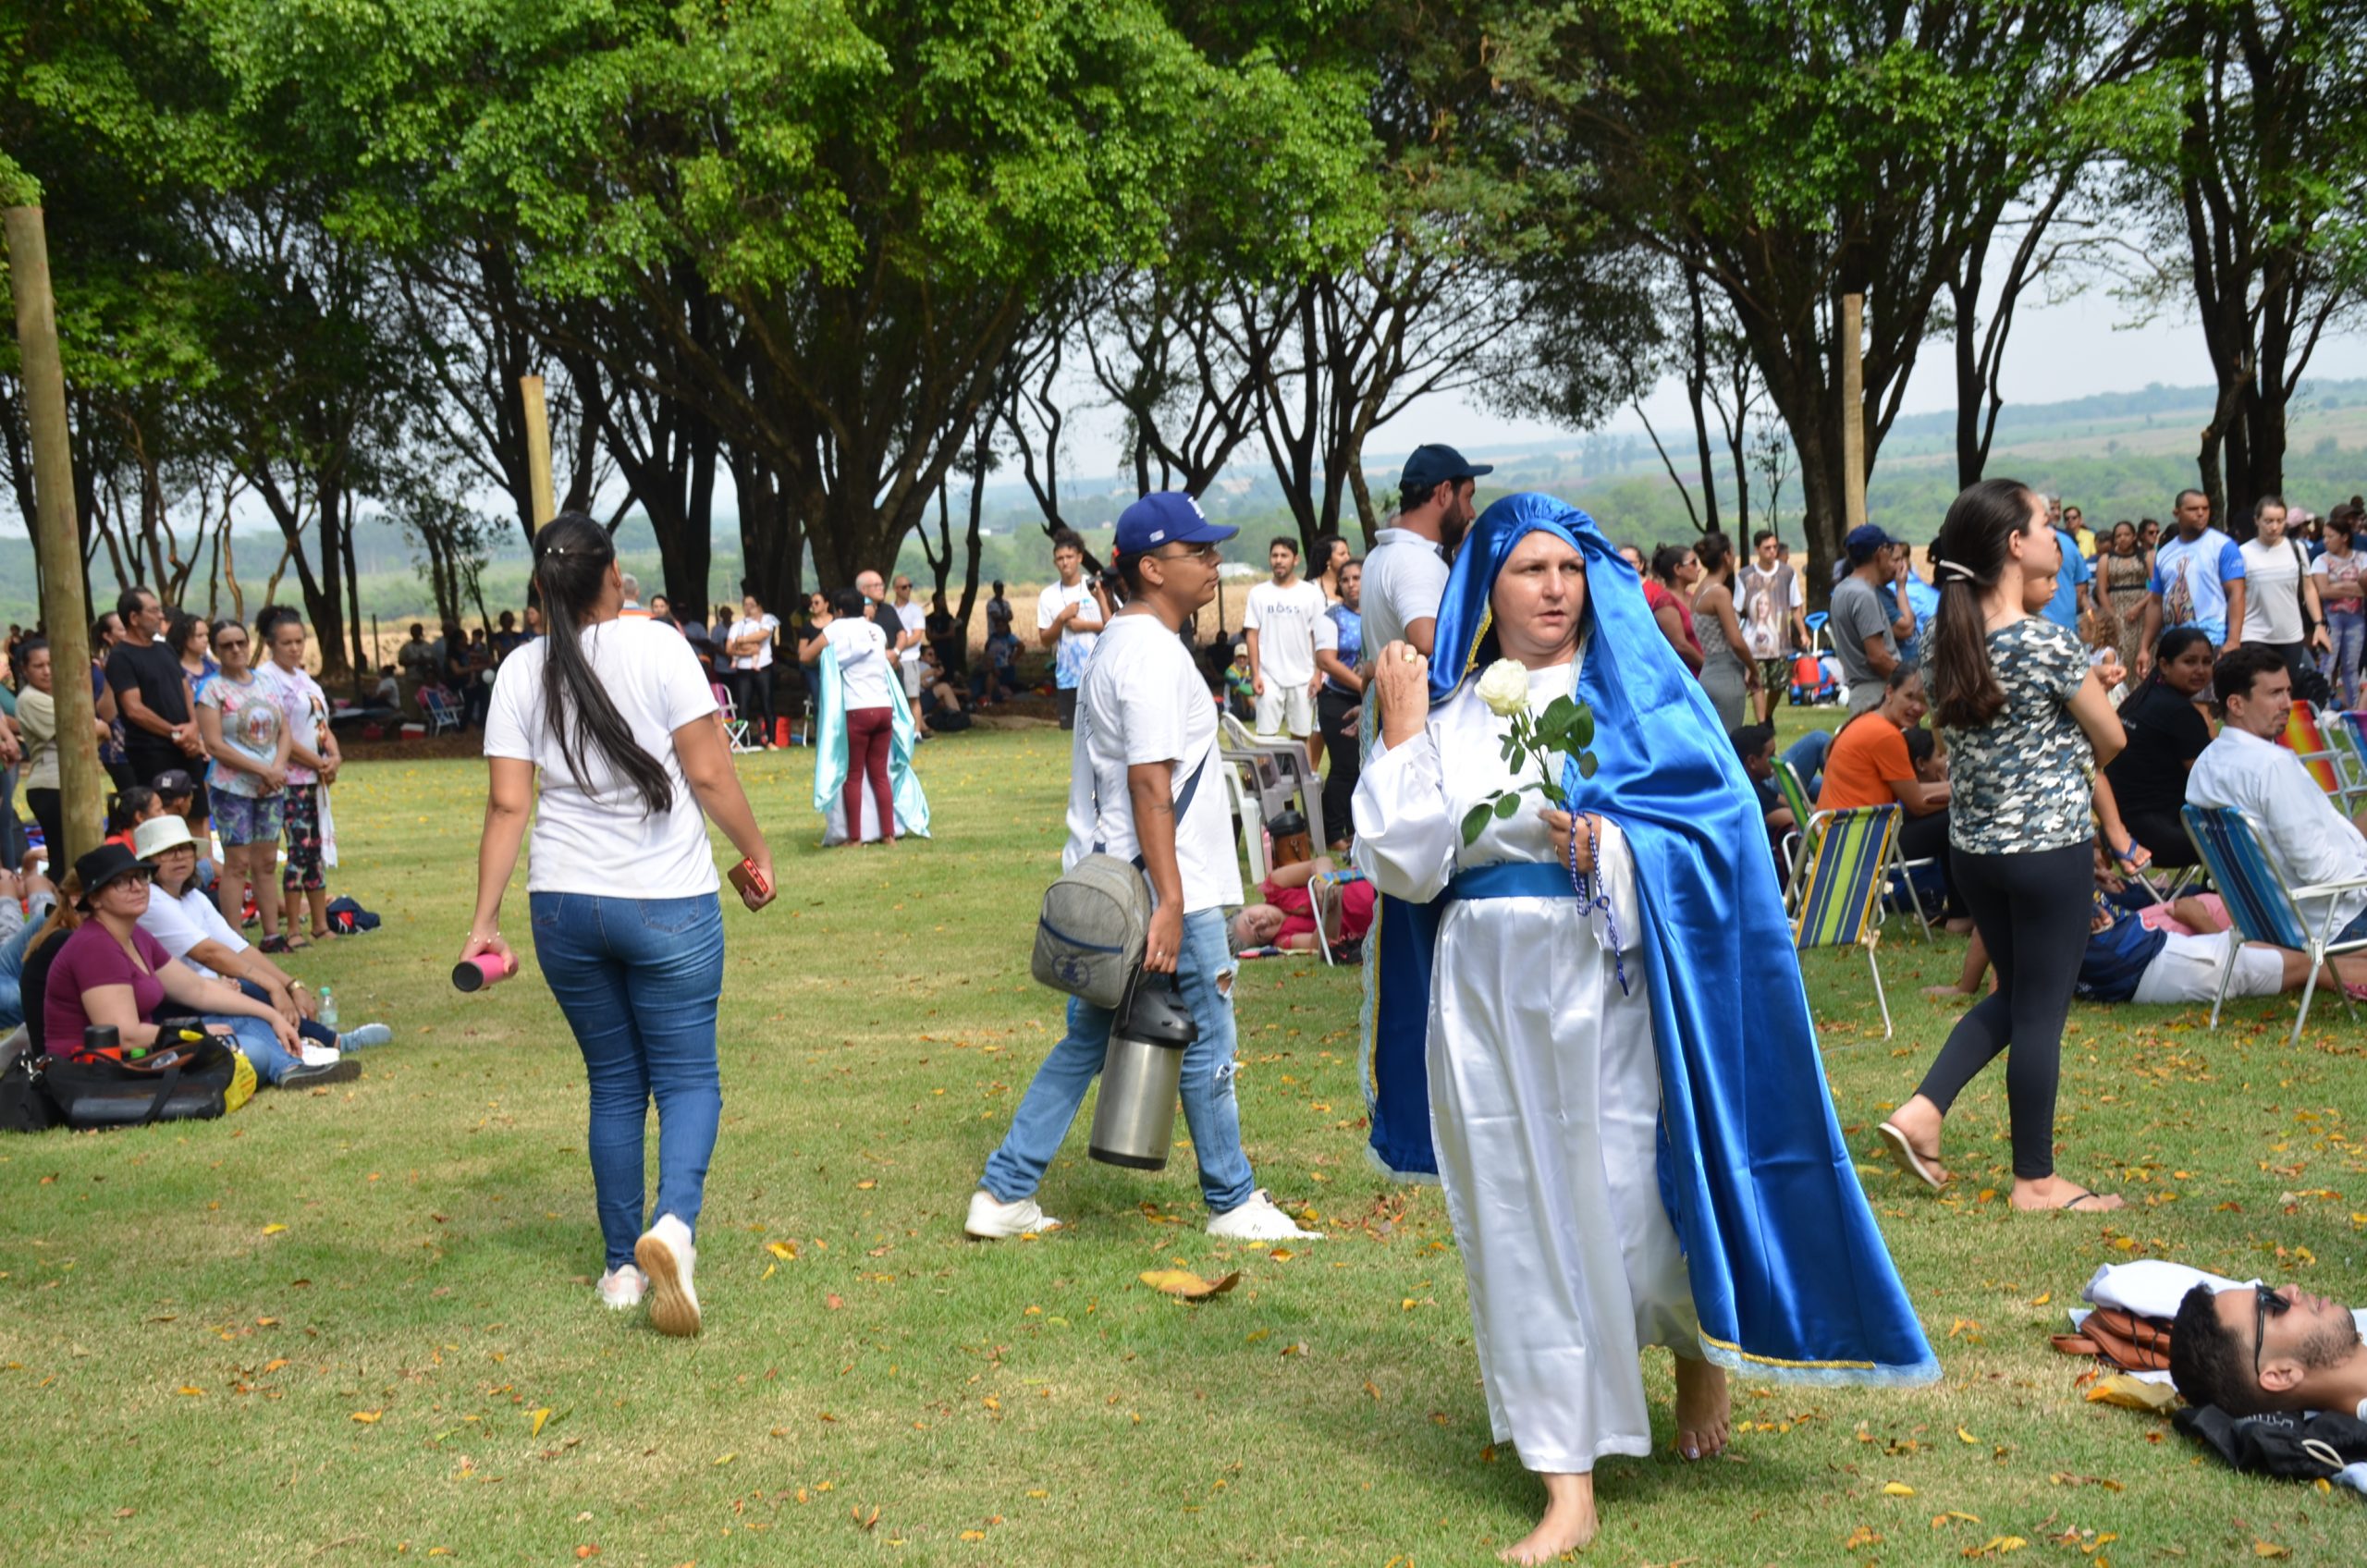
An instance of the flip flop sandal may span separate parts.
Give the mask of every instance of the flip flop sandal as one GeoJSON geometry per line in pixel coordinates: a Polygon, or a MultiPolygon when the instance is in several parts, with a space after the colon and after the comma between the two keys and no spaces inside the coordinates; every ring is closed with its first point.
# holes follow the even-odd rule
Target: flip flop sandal
{"type": "Polygon", "coordinates": [[[285,954],[291,950],[288,938],[282,936],[274,935],[264,938],[256,944],[257,949],[267,955],[285,954]]]}
{"type": "Polygon", "coordinates": [[[2091,1191],[2084,1190],[2072,1199],[2054,1207],[2055,1212],[2070,1211],[2078,1208],[2088,1200],[2099,1198],[2100,1194],[2091,1191]]]}
{"type": "Polygon", "coordinates": [[[1903,1132],[1891,1122],[1886,1121],[1880,1124],[1878,1131],[1896,1161],[1909,1173],[1934,1191],[1941,1190],[1945,1183],[1936,1177],[1913,1147],[1903,1132]]]}
{"type": "Polygon", "coordinates": [[[282,950],[291,952],[303,950],[312,945],[309,939],[294,935],[289,935],[278,938],[284,945],[282,950]]]}

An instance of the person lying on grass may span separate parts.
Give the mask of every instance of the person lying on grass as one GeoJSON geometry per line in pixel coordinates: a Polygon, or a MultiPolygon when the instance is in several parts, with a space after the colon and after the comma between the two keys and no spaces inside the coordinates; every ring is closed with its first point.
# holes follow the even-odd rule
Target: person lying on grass
{"type": "Polygon", "coordinates": [[[2184,1296],[2170,1330],[2170,1369],[2175,1386],[2190,1405],[2217,1407],[2233,1417],[2277,1412],[2332,1411],[2367,1420],[2367,1353],[2351,1307],[2293,1284],[2273,1289],[2263,1283],[2218,1292],[2199,1283],[2184,1296]]]}
{"type": "Polygon", "coordinates": [[[1244,906],[1233,918],[1232,934],[1235,952],[1269,947],[1305,951],[1318,950],[1318,926],[1311,886],[1318,882],[1337,888],[1339,897],[1322,909],[1320,939],[1331,946],[1361,940],[1372,923],[1377,896],[1369,880],[1358,876],[1343,880],[1331,857],[1320,856],[1278,867],[1259,885],[1262,901],[1244,906]]]}

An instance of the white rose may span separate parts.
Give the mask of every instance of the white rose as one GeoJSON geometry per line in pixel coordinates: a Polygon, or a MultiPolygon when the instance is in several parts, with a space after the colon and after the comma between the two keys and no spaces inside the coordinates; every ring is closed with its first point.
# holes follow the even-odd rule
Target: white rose
{"type": "Polygon", "coordinates": [[[1509,717],[1526,711],[1529,704],[1529,675],[1526,667],[1515,659],[1502,658],[1490,665],[1482,674],[1476,688],[1478,696],[1496,716],[1509,717]]]}

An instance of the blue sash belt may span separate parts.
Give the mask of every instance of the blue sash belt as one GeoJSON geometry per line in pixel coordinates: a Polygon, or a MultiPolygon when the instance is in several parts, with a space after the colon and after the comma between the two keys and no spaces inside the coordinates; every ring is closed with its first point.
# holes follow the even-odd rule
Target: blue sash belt
{"type": "Polygon", "coordinates": [[[1499,863],[1467,868],[1457,873],[1439,897],[1440,904],[1463,900],[1528,897],[1576,898],[1577,891],[1566,868],[1552,863],[1499,863]]]}

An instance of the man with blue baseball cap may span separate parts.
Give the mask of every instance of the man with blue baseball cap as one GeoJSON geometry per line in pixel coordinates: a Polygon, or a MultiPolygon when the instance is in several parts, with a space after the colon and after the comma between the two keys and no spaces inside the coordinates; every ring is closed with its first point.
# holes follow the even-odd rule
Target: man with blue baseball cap
{"type": "Polygon", "coordinates": [[[1870,523],[1851,530],[1843,542],[1849,570],[1834,586],[1828,606],[1828,627],[1842,668],[1847,704],[1852,715],[1866,712],[1883,701],[1888,674],[1899,663],[1898,639],[1915,634],[1913,609],[1898,595],[1908,566],[1907,545],[1870,523]],[[1891,588],[1895,609],[1883,602],[1883,588],[1891,588]]]}
{"type": "MultiPolygon", "coordinates": [[[[1242,1145],[1233,1081],[1236,1037],[1231,994],[1238,961],[1231,949],[1226,908],[1244,902],[1226,794],[1218,778],[1218,710],[1180,634],[1188,618],[1215,598],[1220,544],[1238,531],[1208,521],[1190,495],[1163,491],[1134,502],[1118,520],[1112,562],[1125,587],[1125,606],[1111,617],[1085,674],[1077,706],[1063,865],[1069,869],[1093,851],[1134,861],[1154,894],[1144,962],[1145,974],[1169,975],[1197,1025],[1197,1038],[1184,1049],[1179,1091],[1214,1235],[1235,1240],[1313,1239],[1258,1186],[1242,1145]]],[[[1035,1196],[1107,1054],[1115,1014],[1073,997],[1068,1005],[1066,1035],[1039,1066],[971,1198],[963,1229],[973,1238],[989,1241],[1056,1228],[1035,1196]]]]}
{"type": "Polygon", "coordinates": [[[1447,580],[1449,558],[1475,517],[1476,477],[1492,472],[1492,465],[1470,462],[1452,447],[1426,443],[1410,455],[1401,475],[1399,510],[1391,526],[1379,531],[1364,564],[1361,594],[1365,648],[1374,651],[1392,641],[1406,641],[1427,656],[1430,649],[1435,619],[1447,580]]]}

